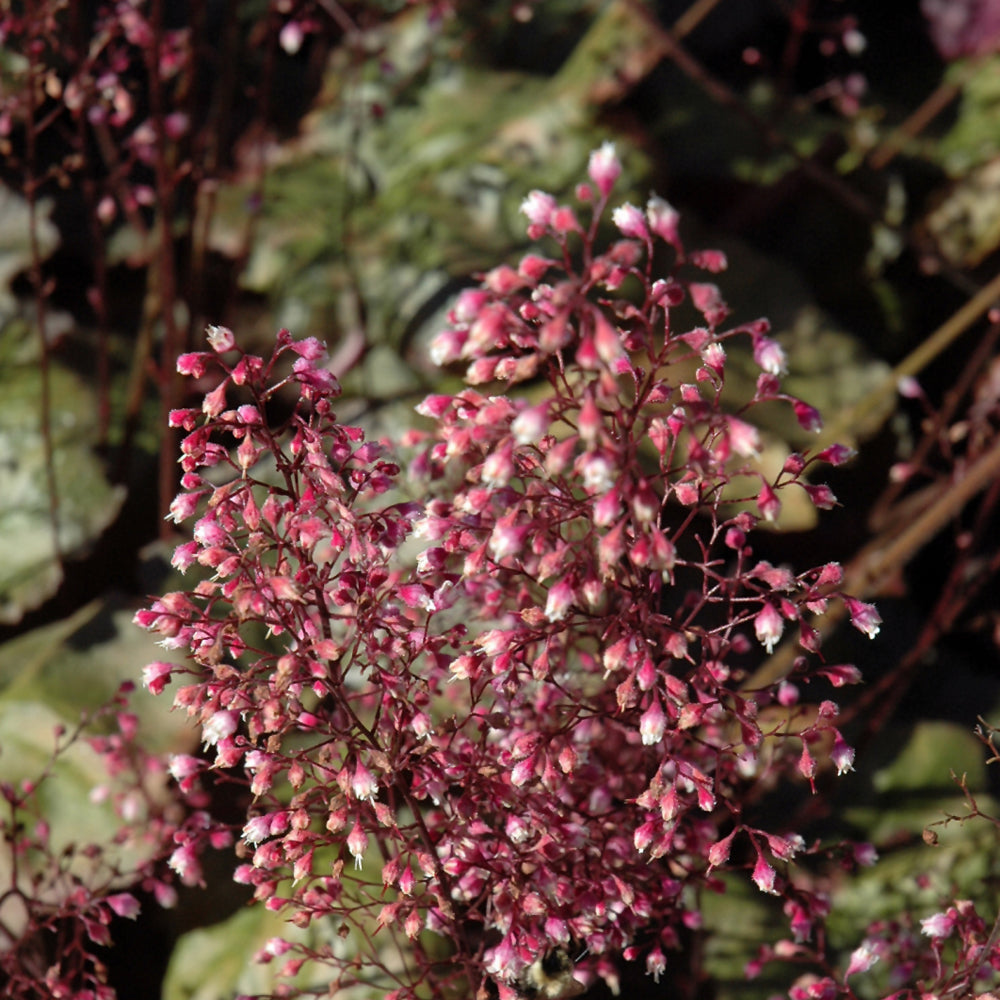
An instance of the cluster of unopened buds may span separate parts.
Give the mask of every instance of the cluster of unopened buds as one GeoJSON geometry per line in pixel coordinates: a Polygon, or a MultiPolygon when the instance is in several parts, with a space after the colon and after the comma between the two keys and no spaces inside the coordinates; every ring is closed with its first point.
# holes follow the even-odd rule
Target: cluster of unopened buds
{"type": "MultiPolygon", "coordinates": [[[[175,411],[170,421],[187,432],[182,449],[183,490],[171,510],[178,522],[195,516],[193,539],[177,547],[174,565],[205,577],[192,590],[167,594],[136,617],[171,649],[189,653],[191,678],[174,700],[200,722],[210,755],[175,760],[174,776],[189,789],[211,768],[243,769],[251,796],[237,877],[300,926],[327,915],[356,928],[401,927],[413,946],[406,960],[416,981],[434,964],[421,950],[426,929],[449,940],[454,963],[434,982],[495,980],[502,1000],[525,992],[524,977],[546,955],[573,949],[587,954],[573,975],[617,987],[620,961],[639,960],[656,976],[683,935],[700,924],[695,889],[716,886],[717,871],[746,871],[762,892],[807,899],[794,885],[794,857],[808,848],[794,830],[758,828],[741,807],[755,788],[795,770],[811,784],[825,759],[843,773],[854,755],[837,728],[837,704],[799,705],[803,680],[837,687],[859,679],[853,666],[824,663],[811,616],[844,599],[855,627],[874,637],[880,624],[874,607],[843,594],[839,564],[792,570],[755,557],[751,538],[759,523],[777,519],[784,490],[802,490],[821,509],[836,503],[829,489],[806,478],[823,463],[841,464],[851,453],[840,445],[790,457],[771,479],[755,461],[762,442],[749,414],[759,401],[785,400],[803,427],[819,429],[816,410],[782,392],[783,352],[763,321],[727,327],[728,310],[716,285],[688,277],[725,268],[722,253],[684,249],[677,214],[663,199],[615,208],[610,246],[601,226],[621,166],[610,144],[594,153],[573,208],[537,191],[523,202],[530,235],[556,251],[495,268],[460,296],[432,352],[441,364],[467,363],[469,389],[427,398],[417,409],[430,423],[394,443],[368,441],[360,428],[338,424],[332,407],[339,390],[318,343],[281,333],[268,360],[245,354],[226,328],[210,328],[210,350],[183,356],[178,368],[196,379],[219,373],[201,407],[175,411]],[[727,349],[742,339],[761,369],[752,402],[737,413],[725,407],[727,349]],[[789,676],[762,689],[745,689],[749,668],[786,637],[801,647],[789,676]],[[381,892],[351,871],[380,865],[381,892]],[[653,273],[665,251],[674,259],[665,277],[653,273]]],[[[146,668],[147,686],[160,692],[180,668],[159,662],[146,668]]],[[[283,945],[290,973],[299,970],[304,955],[283,945]]],[[[815,900],[797,907],[805,923],[821,906],[815,900]]]]}

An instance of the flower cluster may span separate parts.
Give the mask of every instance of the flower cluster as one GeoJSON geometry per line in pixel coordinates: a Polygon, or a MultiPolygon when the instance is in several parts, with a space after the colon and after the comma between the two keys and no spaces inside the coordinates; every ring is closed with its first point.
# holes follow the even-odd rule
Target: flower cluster
{"type": "Polygon", "coordinates": [[[139,890],[167,908],[177,901],[174,874],[163,864],[173,845],[192,827],[202,830],[220,847],[227,833],[206,816],[188,814],[172,793],[165,794],[161,757],[143,749],[137,718],[127,705],[133,685],[129,681],[104,705],[84,715],[74,728],[57,727],[53,754],[37,775],[16,783],[0,782],[0,830],[5,846],[5,884],[0,925],[0,974],[6,998],[30,1000],[41,995],[79,1000],[115,1000],[103,951],[112,944],[112,923],[117,919],[135,920],[140,911],[139,890]],[[68,841],[53,826],[47,804],[66,769],[80,767],[80,758],[73,759],[85,743],[102,758],[108,781],[91,792],[94,804],[110,803],[121,825],[103,841],[89,843],[80,836],[68,841]],[[112,723],[102,736],[86,736],[100,719],[112,723]]]}
{"type": "MultiPolygon", "coordinates": [[[[190,40],[187,29],[162,29],[155,14],[143,0],[116,0],[93,11],[93,45],[81,48],[77,42],[70,42],[65,5],[45,2],[20,13],[8,7],[0,17],[0,36],[8,48],[21,54],[11,67],[17,85],[8,87],[0,99],[0,150],[7,156],[17,153],[18,144],[14,139],[29,117],[38,131],[54,126],[65,136],[77,131],[100,150],[103,170],[91,171],[96,175],[110,174],[94,204],[95,223],[106,228],[122,215],[145,232],[142,216],[159,198],[149,182],[150,171],[165,142],[172,146],[186,140],[191,126],[187,112],[174,110],[157,120],[142,97],[137,97],[136,78],[143,66],[156,86],[170,88],[190,69],[190,40]]],[[[51,172],[60,183],[68,184],[70,175],[84,172],[85,161],[76,145],[51,172]]]]}
{"type": "MultiPolygon", "coordinates": [[[[170,421],[188,432],[182,447],[183,488],[171,510],[178,522],[195,516],[193,539],[176,548],[175,567],[202,567],[208,576],[189,591],[166,594],[136,618],[169,648],[189,651],[193,678],[174,700],[201,723],[208,759],[177,759],[173,774],[189,789],[211,768],[242,769],[252,794],[237,877],[301,926],[323,916],[365,931],[394,925],[413,943],[393,982],[433,981],[436,996],[453,980],[477,989],[492,977],[503,1000],[516,996],[523,971],[555,948],[588,950],[576,976],[617,985],[621,961],[641,960],[654,977],[700,917],[696,894],[725,870],[746,871],[761,891],[797,900],[797,920],[808,925],[823,903],[793,885],[793,859],[807,847],[794,830],[765,828],[748,805],[777,777],[795,772],[811,784],[826,761],[843,773],[854,756],[837,728],[837,704],[802,705],[802,682],[824,678],[833,688],[859,679],[853,666],[824,664],[811,617],[844,598],[855,627],[874,637],[880,621],[874,607],[842,594],[839,564],[794,570],[754,556],[753,531],[778,515],[785,490],[802,490],[821,509],[836,503],[829,489],[806,478],[821,463],[839,464],[850,456],[842,446],[789,457],[775,478],[755,462],[761,443],[748,411],[763,401],[785,400],[805,428],[819,428],[817,411],[781,391],[785,357],[763,321],[733,325],[718,286],[702,278],[725,269],[723,254],[685,248],[676,211],[661,198],[613,209],[614,236],[604,250],[602,225],[620,167],[611,145],[594,152],[574,207],[533,191],[523,203],[531,237],[555,248],[494,269],[460,296],[432,351],[439,363],[467,362],[469,387],[453,396],[431,395],[417,409],[431,424],[394,446],[337,422],[332,406],[338,391],[317,343],[281,333],[269,360],[244,354],[228,329],[210,329],[210,350],[181,357],[178,368],[189,376],[222,375],[200,408],[175,411],[170,421]],[[742,340],[761,370],[752,402],[736,412],[726,406],[727,351],[742,340]],[[790,675],[764,688],[747,689],[748,672],[786,636],[801,648],[790,675]],[[453,957],[445,972],[425,954],[425,929],[447,938],[453,957]],[[380,866],[381,892],[351,869],[380,866]]],[[[377,951],[335,960],[344,983],[385,963],[377,951]]],[[[148,687],[160,692],[178,668],[154,663],[145,671],[148,687]]]]}
{"type": "MultiPolygon", "coordinates": [[[[863,941],[850,955],[842,972],[835,974],[806,973],[800,976],[788,991],[789,1000],[833,1000],[837,997],[854,997],[860,981],[866,974],[875,977],[884,1000],[930,1000],[949,995],[992,997],[1000,974],[1000,949],[997,945],[997,927],[990,928],[971,900],[955,900],[944,909],[918,921],[905,911],[891,918],[876,921],[869,925],[863,941]]],[[[826,964],[812,946],[798,939],[764,947],[748,969],[749,976],[756,976],[764,963],[777,961],[795,961],[822,969],[826,964]]]]}

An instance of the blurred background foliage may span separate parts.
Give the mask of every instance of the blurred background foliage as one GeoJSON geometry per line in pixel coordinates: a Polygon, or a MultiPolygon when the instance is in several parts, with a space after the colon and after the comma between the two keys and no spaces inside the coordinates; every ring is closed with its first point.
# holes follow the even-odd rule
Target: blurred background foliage
{"type": "MultiPolygon", "coordinates": [[[[146,594],[164,589],[173,528],[160,520],[175,488],[175,439],[165,431],[164,411],[187,399],[170,373],[177,352],[199,346],[206,322],[231,326],[245,345],[264,349],[278,327],[325,340],[347,391],[340,415],[387,434],[404,430],[426,390],[455,387],[460,373],[434,371],[425,351],[455,294],[485,268],[518,258],[527,246],[519,203],[535,187],[568,199],[592,149],[610,139],[626,164],[619,195],[642,203],[653,188],[681,209],[687,244],[725,249],[731,268],[719,281],[738,321],[770,316],[790,356],[788,390],[816,405],[860,457],[831,481],[844,506],[824,519],[791,504],[760,554],[777,561],[853,560],[938,503],[960,472],[995,451],[993,405],[1000,392],[993,304],[1000,232],[1000,41],[974,30],[956,40],[911,0],[502,0],[443,3],[279,3],[131,4],[144,15],[156,7],[175,68],[153,73],[125,28],[98,36],[99,6],[54,4],[39,53],[29,59],[10,30],[0,61],[0,771],[6,781],[33,777],[53,750],[53,728],[104,702],[158,652],[128,622],[146,594]],[[918,454],[928,470],[923,491],[894,488],[890,470],[918,454]],[[918,376],[927,406],[896,397],[897,375],[918,376]],[[70,100],[72,83],[86,94],[83,113],[70,100]]],[[[829,875],[839,945],[849,950],[866,921],[905,905],[934,911],[934,892],[987,898],[996,913],[996,829],[983,822],[952,828],[931,847],[920,836],[926,824],[967,808],[948,771],[963,775],[986,813],[997,782],[972,731],[978,716],[997,721],[996,490],[984,485],[944,514],[874,579],[856,575],[878,601],[887,626],[871,649],[834,635],[829,654],[857,661],[882,701],[848,708],[859,750],[857,771],[815,799],[777,788],[772,808],[787,810],[790,829],[872,839],[886,860],[861,876],[829,875]]],[[[269,967],[249,967],[248,957],[274,932],[269,913],[244,913],[223,858],[207,895],[187,892],[169,917],[156,910],[126,929],[110,960],[121,998],[156,995],[163,977],[163,997],[205,1000],[270,989],[269,967]]],[[[766,901],[735,886],[704,903],[708,940],[703,969],[717,998],[766,996],[776,983],[748,987],[741,970],[767,930],[781,923],[766,901]]],[[[99,775],[85,750],[62,756],[43,805],[60,839],[99,838],[115,825],[87,803],[99,775]]],[[[135,695],[147,747],[191,751],[195,740],[168,703],[135,695]]],[[[766,413],[766,468],[809,443],[785,413],[766,413]]],[[[735,356],[729,394],[735,408],[753,391],[751,366],[735,356]]],[[[11,19],[46,5],[0,4],[11,19]]],[[[689,982],[678,995],[711,995],[689,982]]]]}

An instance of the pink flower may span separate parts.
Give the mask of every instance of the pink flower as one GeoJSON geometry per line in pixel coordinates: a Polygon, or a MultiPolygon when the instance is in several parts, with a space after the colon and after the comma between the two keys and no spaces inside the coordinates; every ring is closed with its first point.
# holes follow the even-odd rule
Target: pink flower
{"type": "Polygon", "coordinates": [[[592,396],[588,394],[580,410],[578,421],[578,427],[581,438],[587,443],[595,443],[603,426],[603,421],[601,413],[592,396]]]}
{"type": "Polygon", "coordinates": [[[874,846],[870,843],[861,843],[853,845],[853,851],[856,863],[865,867],[871,867],[878,861],[878,854],[874,846]]]}
{"type": "Polygon", "coordinates": [[[175,754],[170,759],[169,771],[172,777],[179,782],[198,774],[204,768],[204,763],[199,759],[189,755],[183,754],[175,754]]]}
{"type": "Polygon", "coordinates": [[[505,264],[494,268],[483,277],[483,285],[498,296],[507,296],[524,285],[523,277],[509,265],[505,264]]]}
{"type": "Polygon", "coordinates": [[[594,315],[594,345],[597,353],[606,366],[613,367],[620,360],[626,357],[623,348],[619,331],[612,325],[603,312],[598,310],[594,315]]]}
{"type": "Polygon", "coordinates": [[[701,352],[703,362],[717,375],[722,376],[724,372],[726,360],[726,354],[722,345],[717,342],[710,342],[701,352]]]}
{"type": "Polygon", "coordinates": [[[546,272],[553,266],[554,262],[548,258],[539,256],[535,254],[527,254],[521,260],[518,267],[518,273],[533,283],[540,281],[546,272]]]}
{"type": "Polygon", "coordinates": [[[646,965],[647,974],[651,976],[656,984],[660,977],[666,969],[666,959],[662,951],[657,947],[652,950],[647,956],[646,965]]]}
{"type": "Polygon", "coordinates": [[[852,952],[848,967],[845,973],[845,979],[858,973],[867,971],[879,960],[879,956],[871,942],[865,942],[852,952]]]}
{"type": "Polygon", "coordinates": [[[410,865],[406,865],[400,875],[398,882],[399,889],[404,895],[411,896],[416,883],[416,880],[410,865]]]}
{"type": "Polygon", "coordinates": [[[189,843],[177,848],[169,857],[168,864],[171,869],[175,871],[185,885],[192,886],[200,883],[202,870],[194,845],[189,843]]]}
{"type": "Polygon", "coordinates": [[[290,349],[297,354],[304,360],[312,362],[317,361],[324,357],[326,353],[325,345],[320,341],[312,336],[298,341],[292,341],[289,345],[290,349]]]}
{"type": "Polygon", "coordinates": [[[613,211],[612,220],[625,237],[639,239],[649,239],[649,233],[646,227],[646,222],[642,212],[634,205],[627,203],[618,207],[613,211]]]}
{"type": "Polygon", "coordinates": [[[719,273],[726,270],[728,266],[728,260],[725,253],[718,250],[705,249],[694,251],[690,256],[691,263],[698,267],[713,273],[719,273]]]}
{"type": "Polygon", "coordinates": [[[765,648],[767,653],[771,654],[783,631],[784,622],[781,616],[772,604],[765,603],[754,619],[755,632],[758,639],[765,648]]]}
{"type": "Polygon", "coordinates": [[[297,603],[303,600],[300,588],[294,579],[286,576],[272,576],[265,581],[277,601],[297,603]]]}
{"type": "Polygon", "coordinates": [[[189,432],[194,430],[200,418],[200,411],[192,408],[171,409],[168,416],[168,426],[172,428],[182,428],[189,432]]]}
{"type": "Polygon", "coordinates": [[[790,453],[784,461],[782,472],[788,475],[797,478],[801,475],[805,468],[806,463],[804,457],[798,453],[790,453]]]}
{"type": "Polygon", "coordinates": [[[242,424],[251,425],[261,425],[263,422],[259,409],[253,405],[245,404],[238,407],[236,411],[237,420],[242,424]]]}
{"type": "Polygon", "coordinates": [[[521,411],[511,424],[511,431],[516,442],[522,445],[537,444],[548,430],[550,421],[549,416],[549,405],[547,401],[521,411]]]}
{"type": "Polygon", "coordinates": [[[514,557],[521,555],[530,532],[530,526],[510,524],[509,520],[496,523],[490,537],[489,546],[490,554],[497,563],[501,563],[514,557]]]}
{"type": "Polygon", "coordinates": [[[269,956],[274,957],[279,957],[287,953],[292,947],[291,943],[281,938],[271,938],[265,943],[263,951],[269,956]]]}
{"type": "Polygon", "coordinates": [[[816,763],[809,751],[807,743],[803,741],[802,749],[798,763],[798,769],[802,776],[812,783],[814,779],[816,771],[816,763]]]}
{"type": "Polygon", "coordinates": [[[207,369],[206,360],[212,356],[204,352],[195,352],[180,355],[177,360],[176,365],[178,373],[194,378],[199,378],[203,377],[207,369]]]}
{"type": "Polygon", "coordinates": [[[823,666],[819,668],[819,674],[827,678],[834,687],[841,687],[850,684],[857,684],[862,680],[861,673],[853,664],[837,664],[839,665],[823,666]]]}
{"type": "Polygon", "coordinates": [[[761,445],[759,432],[753,425],[734,417],[728,417],[727,420],[729,441],[734,451],[739,455],[745,457],[751,457],[759,454],[761,445]]]}
{"type": "Polygon", "coordinates": [[[815,485],[811,484],[801,484],[815,507],[821,510],[830,510],[837,506],[837,501],[836,497],[830,488],[824,484],[815,485]]]}
{"type": "Polygon", "coordinates": [[[532,190],[519,207],[521,211],[533,226],[544,227],[548,226],[557,206],[555,198],[550,194],[537,190],[532,190]]]}
{"type": "Polygon", "coordinates": [[[171,565],[180,572],[183,573],[188,569],[197,558],[200,547],[196,541],[190,541],[177,546],[171,559],[171,565]]]}
{"type": "Polygon", "coordinates": [[[289,20],[282,28],[279,34],[279,43],[283,51],[288,55],[294,55],[298,53],[303,43],[305,36],[302,26],[298,21],[289,20]]]}
{"type": "Polygon", "coordinates": [[[621,172],[621,165],[617,157],[614,144],[606,141],[597,151],[591,153],[588,168],[588,174],[604,197],[608,196],[621,172]]]}
{"type": "MultiPolygon", "coordinates": [[[[463,356],[465,345],[468,339],[468,330],[450,329],[438,333],[430,345],[429,354],[432,362],[437,366],[442,367],[458,360],[463,356]]],[[[417,412],[423,412],[418,405],[417,412]]]]}
{"type": "Polygon", "coordinates": [[[805,849],[804,839],[798,834],[791,834],[787,836],[781,836],[765,834],[769,849],[774,856],[785,861],[791,860],[805,849]]]}
{"type": "Polygon", "coordinates": [[[203,743],[207,746],[214,745],[235,733],[239,720],[239,713],[232,711],[218,711],[213,714],[203,723],[202,732],[203,743]]]}
{"type": "Polygon", "coordinates": [[[995,3],[982,0],[921,0],[920,9],[928,21],[929,34],[944,59],[952,60],[967,55],[995,50],[1000,44],[1000,12],[995,3]]]}
{"type": "Polygon", "coordinates": [[[175,664],[162,661],[156,661],[144,667],[142,673],[144,686],[154,694],[161,694],[171,676],[172,671],[176,668],[175,664]]]}
{"type": "Polygon", "coordinates": [[[641,717],[639,731],[644,745],[653,745],[661,741],[664,733],[667,720],[658,698],[654,697],[651,703],[641,717]]]}
{"type": "Polygon", "coordinates": [[[855,450],[845,445],[839,444],[834,444],[819,452],[815,457],[817,461],[822,461],[834,466],[839,466],[847,462],[856,454],[855,450]]]}
{"type": "Polygon", "coordinates": [[[105,901],[117,916],[135,920],[140,910],[140,905],[133,895],[124,892],[112,894],[106,897],[105,901]]]}
{"type": "Polygon", "coordinates": [[[573,232],[581,231],[581,227],[573,210],[568,206],[559,206],[552,215],[551,224],[552,229],[558,234],[564,235],[573,232]]]}
{"type": "Polygon", "coordinates": [[[665,200],[657,196],[652,196],[647,203],[646,214],[650,227],[655,234],[669,244],[675,247],[680,247],[679,232],[679,213],[665,200]]]}
{"type": "Polygon", "coordinates": [[[218,354],[225,353],[235,348],[235,338],[233,333],[228,327],[211,325],[207,327],[206,336],[211,347],[218,354]]]}
{"type": "Polygon", "coordinates": [[[717,286],[713,284],[692,282],[689,286],[689,291],[693,305],[704,315],[709,327],[714,327],[719,323],[723,322],[729,311],[717,286]]]}
{"type": "Polygon", "coordinates": [[[625,551],[624,538],[624,530],[625,522],[621,521],[613,529],[603,536],[598,544],[598,560],[602,575],[605,579],[614,577],[615,568],[625,551]]]}
{"type": "Polygon", "coordinates": [[[255,847],[267,839],[270,835],[270,817],[265,814],[253,817],[247,821],[242,830],[242,838],[249,845],[255,847]]]}
{"type": "Polygon", "coordinates": [[[545,617],[551,622],[563,620],[567,616],[575,598],[575,593],[573,587],[563,579],[550,588],[547,598],[545,610],[545,617]]]}
{"type": "Polygon", "coordinates": [[[522,760],[518,761],[510,773],[511,784],[515,787],[521,787],[529,782],[534,776],[537,758],[534,754],[530,754],[522,760]]]}
{"type": "Polygon", "coordinates": [[[202,405],[202,410],[208,417],[213,418],[218,416],[225,409],[227,404],[226,393],[226,382],[222,382],[218,387],[210,392],[204,399],[202,405]]]}
{"type": "Polygon", "coordinates": [[[659,513],[661,504],[659,496],[655,492],[647,479],[643,477],[634,486],[630,504],[634,517],[639,524],[647,525],[652,523],[659,513]]]}
{"type": "Polygon", "coordinates": [[[761,514],[766,520],[773,523],[776,522],[781,510],[781,504],[771,486],[765,482],[761,484],[757,499],[757,504],[761,514]]]}
{"type": "Polygon", "coordinates": [[[880,631],[881,618],[875,606],[845,595],[844,600],[855,628],[867,635],[870,639],[874,639],[880,631]]]}
{"type": "Polygon", "coordinates": [[[372,801],[378,791],[378,782],[362,762],[358,760],[355,770],[351,786],[356,799],[372,801]]]}
{"type": "Polygon", "coordinates": [[[652,843],[656,836],[658,825],[655,820],[648,820],[636,829],[633,838],[635,849],[640,853],[644,853],[652,843]]]}
{"type": "Polygon", "coordinates": [[[712,868],[719,867],[725,864],[729,859],[732,842],[736,831],[733,831],[723,839],[713,844],[708,853],[709,866],[712,868]]]}
{"type": "Polygon", "coordinates": [[[761,336],[755,339],[753,349],[754,359],[758,366],[766,373],[777,376],[784,373],[788,367],[785,353],[777,342],[769,338],[761,336]]]}
{"type": "Polygon", "coordinates": [[[790,901],[785,903],[785,911],[789,916],[789,924],[795,943],[802,943],[809,940],[813,931],[813,921],[808,912],[804,907],[794,901],[790,901]]]}
{"type": "Polygon", "coordinates": [[[613,487],[595,503],[593,511],[593,520],[596,527],[608,527],[615,523],[621,513],[621,501],[618,487],[613,487]]]}
{"type": "MultiPolygon", "coordinates": [[[[476,643],[487,656],[497,656],[507,651],[514,638],[508,631],[501,629],[490,629],[476,638],[476,643]]],[[[458,658],[453,664],[453,668],[466,659],[467,654],[458,658]]]]}
{"type": "Polygon", "coordinates": [[[514,440],[508,437],[493,451],[486,458],[482,467],[482,480],[485,484],[494,488],[504,486],[508,483],[515,473],[515,468],[513,460],[514,448],[514,440]]]}
{"type": "Polygon", "coordinates": [[[926,936],[937,939],[945,938],[951,934],[956,923],[956,914],[953,910],[946,912],[938,912],[927,918],[921,920],[921,932],[926,936]]]}
{"type": "Polygon", "coordinates": [[[793,409],[796,419],[802,428],[808,432],[817,433],[821,431],[823,424],[819,413],[816,408],[797,399],[793,399],[792,402],[793,409]]]}
{"type": "Polygon", "coordinates": [[[752,877],[753,881],[762,892],[777,895],[777,891],[775,887],[776,873],[773,867],[766,862],[762,854],[758,853],[757,860],[752,877]]]}
{"type": "Polygon", "coordinates": [[[831,751],[831,758],[836,767],[838,775],[842,775],[849,771],[853,770],[853,763],[855,754],[854,749],[849,746],[838,734],[835,739],[834,745],[831,751]]]}
{"type": "Polygon", "coordinates": [[[368,844],[368,838],[360,824],[360,820],[356,820],[354,825],[346,841],[348,850],[354,859],[356,869],[362,869],[362,864],[363,856],[368,844]]]}

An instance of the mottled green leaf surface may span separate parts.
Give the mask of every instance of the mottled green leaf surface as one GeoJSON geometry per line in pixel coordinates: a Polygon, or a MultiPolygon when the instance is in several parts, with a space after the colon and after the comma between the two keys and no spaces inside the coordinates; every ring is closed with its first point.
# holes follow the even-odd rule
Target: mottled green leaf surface
{"type": "MultiPolygon", "coordinates": [[[[423,330],[437,332],[433,320],[455,288],[477,271],[494,266],[526,245],[520,203],[533,187],[568,197],[591,150],[615,134],[599,121],[603,104],[621,94],[622,80],[637,80],[656,58],[647,32],[639,31],[626,3],[607,2],[562,68],[553,78],[490,69],[463,59],[455,38],[437,34],[420,11],[403,14],[365,41],[383,54],[377,73],[369,66],[359,69],[348,50],[338,50],[330,61],[323,89],[296,140],[272,150],[257,233],[242,280],[245,289],[267,296],[276,307],[276,323],[331,341],[363,329],[369,353],[353,388],[370,398],[387,399],[422,385],[414,366],[427,367],[426,350],[406,351],[423,330]]],[[[246,160],[247,181],[222,188],[212,241],[217,250],[232,253],[238,247],[252,184],[252,153],[246,160]]],[[[620,143],[626,169],[621,193],[643,178],[648,164],[627,142],[620,143]]]]}
{"type": "Polygon", "coordinates": [[[18,194],[0,185],[0,308],[5,313],[10,313],[14,301],[10,289],[11,279],[29,268],[32,262],[31,224],[34,220],[35,239],[40,260],[44,260],[56,247],[58,240],[58,232],[50,220],[51,202],[47,199],[37,204],[33,216],[27,202],[18,194]]]}
{"type": "Polygon", "coordinates": [[[925,157],[943,169],[952,180],[952,185],[932,198],[920,228],[922,237],[931,236],[940,252],[953,264],[960,267],[975,267],[1000,246],[1000,90],[1000,55],[957,60],[948,68],[942,86],[953,84],[959,88],[959,97],[954,106],[955,120],[944,135],[929,135],[913,147],[925,157]]]}
{"type": "Polygon", "coordinates": [[[56,550],[66,557],[80,554],[114,520],[124,496],[122,488],[111,486],[93,449],[97,424],[97,401],[95,391],[67,369],[51,366],[49,414],[56,502],[55,519],[59,529],[54,530],[42,418],[42,374],[31,346],[30,333],[21,322],[12,322],[0,331],[0,475],[4,484],[0,494],[0,623],[18,622],[25,612],[41,603],[56,590],[63,576],[56,550]]]}
{"type": "Polygon", "coordinates": [[[957,84],[961,89],[955,122],[944,136],[931,138],[923,149],[924,153],[938,163],[954,178],[962,178],[972,171],[1000,155],[1000,55],[993,55],[973,61],[958,60],[950,66],[944,81],[957,84]]]}
{"type": "Polygon", "coordinates": [[[291,927],[283,917],[267,910],[262,905],[241,910],[228,919],[211,927],[189,932],[182,937],[174,951],[163,990],[163,1000],[220,1000],[240,994],[251,995],[266,995],[272,993],[277,982],[276,973],[283,963],[280,958],[267,965],[253,961],[253,955],[273,937],[290,936],[291,927]]]}
{"type": "MultiPolygon", "coordinates": [[[[965,775],[969,790],[981,793],[986,786],[985,761],[982,745],[967,728],[943,721],[924,721],[905,734],[905,742],[896,743],[898,752],[871,773],[869,789],[859,793],[845,813],[848,820],[864,830],[868,838],[877,843],[889,842],[903,833],[919,835],[928,824],[940,819],[946,813],[965,815],[964,798],[952,777],[965,775]]],[[[989,811],[994,804],[984,795],[984,807],[989,811]]]]}
{"type": "MultiPolygon", "coordinates": [[[[363,940],[356,930],[350,930],[332,918],[316,921],[307,928],[296,927],[282,914],[255,904],[218,923],[184,934],[175,948],[164,984],[161,1000],[228,1000],[237,995],[270,995],[284,986],[318,990],[321,996],[330,988],[331,976],[321,962],[311,963],[295,977],[281,976],[282,968],[297,955],[291,951],[265,962],[254,960],[266,951],[269,942],[282,940],[311,949],[316,953],[349,960],[376,953],[380,965],[399,974],[407,954],[407,939],[390,926],[363,940]]],[[[394,984],[386,973],[379,970],[374,959],[369,963],[362,962],[361,981],[353,984],[349,977],[331,994],[344,1000],[380,1000],[394,984]]],[[[352,877],[344,877],[345,893],[352,893],[352,877]]],[[[377,879],[378,873],[350,874],[377,879]]],[[[315,870],[321,864],[317,855],[315,870]]]]}

